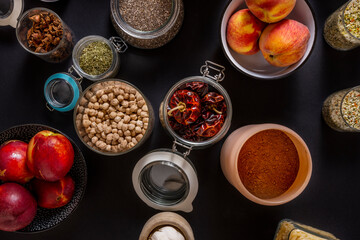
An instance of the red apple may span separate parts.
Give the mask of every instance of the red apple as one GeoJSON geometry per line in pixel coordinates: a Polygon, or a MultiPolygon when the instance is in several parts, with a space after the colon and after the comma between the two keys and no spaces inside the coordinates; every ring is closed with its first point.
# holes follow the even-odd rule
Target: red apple
{"type": "Polygon", "coordinates": [[[56,208],[61,207],[67,204],[72,198],[74,192],[75,186],[73,179],[68,175],[62,179],[58,181],[54,182],[47,182],[42,180],[36,179],[32,181],[31,185],[37,197],[37,201],[39,206],[45,208],[56,208]]]}
{"type": "Polygon", "coordinates": [[[283,19],[290,14],[290,12],[294,9],[296,2],[296,0],[245,0],[246,4],[252,13],[259,19],[264,22],[268,23],[272,23],[277,22],[283,19]]]}
{"type": "Polygon", "coordinates": [[[59,180],[64,177],[68,173],[71,168],[73,164],[74,158],[74,151],[71,143],[66,137],[61,134],[52,132],[52,131],[45,130],[40,132],[39,132],[30,140],[27,153],[28,160],[27,165],[36,178],[47,181],[55,181],[59,180]]]}
{"type": "Polygon", "coordinates": [[[253,55],[259,51],[258,41],[261,33],[266,24],[262,22],[258,19],[247,9],[242,9],[233,14],[230,18],[228,22],[227,29],[227,41],[231,49],[238,53],[245,55],[253,55]]]}
{"type": "Polygon", "coordinates": [[[262,53],[266,60],[271,64],[275,66],[281,67],[285,67],[293,64],[297,62],[302,58],[306,51],[308,42],[310,38],[310,34],[309,30],[306,26],[301,23],[294,20],[285,19],[277,23],[270,24],[264,29],[259,41],[259,46],[262,53]]]}
{"type": "Polygon", "coordinates": [[[5,181],[12,181],[21,183],[25,183],[31,180],[34,176],[30,171],[26,165],[27,157],[26,158],[27,152],[28,144],[19,140],[11,140],[6,142],[0,146],[0,180],[5,181]]]}
{"type": "Polygon", "coordinates": [[[30,224],[34,218],[36,214],[37,207],[37,203],[35,199],[27,189],[16,183],[5,183],[0,186],[0,230],[7,231],[15,231],[23,228],[30,224]]]}

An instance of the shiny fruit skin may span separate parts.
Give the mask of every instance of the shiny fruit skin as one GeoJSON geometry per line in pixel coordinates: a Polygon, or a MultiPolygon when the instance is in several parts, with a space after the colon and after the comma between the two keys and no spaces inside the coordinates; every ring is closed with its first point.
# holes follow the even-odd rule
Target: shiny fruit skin
{"type": "Polygon", "coordinates": [[[259,44],[260,49],[265,59],[272,65],[279,67],[284,67],[289,66],[299,61],[304,55],[306,51],[308,42],[310,38],[310,34],[309,30],[306,26],[301,23],[294,20],[285,19],[277,23],[269,24],[264,30],[260,37],[259,44]]]}
{"type": "Polygon", "coordinates": [[[269,23],[273,23],[281,21],[283,19],[289,15],[294,8],[296,4],[296,0],[245,0],[246,4],[251,12],[259,19],[264,22],[269,23]]]}
{"type": "Polygon", "coordinates": [[[16,183],[5,183],[0,186],[0,230],[7,231],[15,231],[23,228],[30,224],[34,218],[36,214],[37,207],[37,203],[35,199],[27,189],[20,185],[16,183]]]}
{"type": "Polygon", "coordinates": [[[35,176],[36,178],[47,181],[55,181],[59,180],[65,176],[69,171],[73,165],[74,157],[74,151],[71,143],[66,137],[61,134],[52,132],[47,130],[39,132],[30,140],[27,154],[28,158],[27,165],[30,170],[35,176]]]}
{"type": "Polygon", "coordinates": [[[34,176],[27,166],[27,152],[28,144],[22,141],[18,140],[11,140],[6,142],[0,146],[0,180],[7,182],[9,181],[13,182],[17,182],[23,184],[29,182],[34,176]]]}
{"type": "Polygon", "coordinates": [[[233,14],[230,18],[228,22],[227,29],[227,42],[230,48],[236,52],[245,55],[251,55],[256,54],[259,50],[258,42],[260,35],[266,24],[257,19],[248,9],[242,9],[233,14]]]}
{"type": "Polygon", "coordinates": [[[34,179],[31,183],[32,188],[37,196],[37,201],[39,206],[45,208],[49,208],[49,209],[61,207],[65,205],[70,202],[74,194],[75,184],[72,178],[68,175],[63,178],[55,182],[48,182],[38,179],[34,179]]]}

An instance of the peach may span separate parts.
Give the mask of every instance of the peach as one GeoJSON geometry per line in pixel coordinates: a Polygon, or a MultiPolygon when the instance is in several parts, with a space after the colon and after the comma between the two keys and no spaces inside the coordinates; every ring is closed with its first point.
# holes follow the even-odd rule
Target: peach
{"type": "Polygon", "coordinates": [[[251,55],[256,53],[259,51],[258,42],[261,33],[266,24],[257,19],[248,9],[243,9],[238,11],[230,17],[227,27],[227,41],[231,49],[238,53],[245,55],[251,55]]]}
{"type": "Polygon", "coordinates": [[[72,166],[74,161],[74,151],[71,143],[66,137],[61,134],[52,132],[47,130],[39,132],[30,140],[28,147],[27,156],[28,158],[27,165],[30,170],[35,176],[36,178],[47,181],[56,181],[61,179],[68,173],[72,166]]]}
{"type": "Polygon", "coordinates": [[[251,12],[259,19],[264,22],[268,23],[272,23],[277,22],[283,19],[287,16],[288,16],[295,6],[296,2],[296,0],[245,0],[246,4],[251,12]]]}
{"type": "Polygon", "coordinates": [[[34,176],[30,171],[26,165],[27,157],[27,152],[28,144],[22,141],[18,140],[11,140],[6,142],[0,146],[0,180],[5,181],[11,181],[21,183],[23,184],[31,180],[34,176]]]}
{"type": "Polygon", "coordinates": [[[54,182],[47,182],[39,179],[35,179],[31,182],[31,186],[35,193],[37,197],[37,201],[39,206],[45,208],[49,208],[49,209],[61,207],[69,203],[73,196],[75,185],[73,179],[68,175],[58,181],[54,182]]]}
{"type": "Polygon", "coordinates": [[[0,186],[0,230],[7,231],[15,231],[23,228],[30,224],[34,218],[36,214],[37,208],[37,203],[35,199],[27,189],[20,185],[16,183],[5,183],[0,186]]]}
{"type": "Polygon", "coordinates": [[[269,24],[264,30],[260,37],[259,44],[260,49],[265,59],[272,65],[280,67],[285,67],[293,64],[297,62],[302,58],[305,53],[310,36],[309,30],[306,26],[301,23],[294,20],[285,19],[277,23],[269,24]]]}

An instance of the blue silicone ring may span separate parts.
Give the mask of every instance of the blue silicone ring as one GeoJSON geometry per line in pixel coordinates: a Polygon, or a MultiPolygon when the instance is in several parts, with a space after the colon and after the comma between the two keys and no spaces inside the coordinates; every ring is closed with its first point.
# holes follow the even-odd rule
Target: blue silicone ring
{"type": "Polygon", "coordinates": [[[51,75],[46,81],[44,87],[44,92],[45,98],[47,102],[53,109],[58,111],[60,112],[64,112],[71,111],[75,107],[80,95],[80,90],[76,81],[76,80],[69,75],[65,73],[58,73],[51,75]],[[55,80],[56,79],[61,79],[69,83],[72,88],[74,95],[74,96],[70,104],[64,107],[58,107],[54,106],[49,96],[46,91],[47,87],[51,81],[55,80]]]}

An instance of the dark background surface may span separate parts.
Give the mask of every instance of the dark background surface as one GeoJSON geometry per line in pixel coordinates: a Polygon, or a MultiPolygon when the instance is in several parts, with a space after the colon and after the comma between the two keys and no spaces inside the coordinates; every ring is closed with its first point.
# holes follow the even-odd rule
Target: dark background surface
{"type": "MultiPolygon", "coordinates": [[[[178,213],[186,218],[192,227],[196,239],[265,239],[272,239],[279,221],[288,218],[331,232],[341,239],[359,239],[360,187],[359,173],[360,167],[360,135],[353,133],[339,133],[332,130],[322,121],[321,108],[323,100],[334,91],[358,85],[360,53],[360,48],[346,52],[335,51],[326,44],[322,36],[323,26],[326,18],[345,1],[332,0],[308,1],[314,11],[318,29],[315,47],[307,62],[295,73],[284,79],[269,81],[257,80],[247,77],[232,67],[222,51],[219,34],[222,14],[229,1],[184,0],[185,10],[185,19],[179,34],[168,44],[156,50],[142,50],[131,47],[121,57],[122,62],[118,77],[134,84],[149,98],[155,110],[156,124],[152,136],[141,148],[121,157],[103,157],[88,150],[80,141],[75,132],[71,113],[65,114],[47,111],[43,94],[44,81],[53,73],[66,71],[72,62],[70,58],[60,64],[50,64],[28,53],[18,44],[14,29],[7,27],[0,27],[0,131],[23,123],[40,123],[56,128],[70,136],[82,150],[88,165],[88,184],[85,195],[77,210],[61,224],[48,231],[35,234],[25,234],[0,232],[0,239],[58,240],[63,239],[93,240],[98,239],[137,239],[145,222],[158,211],[150,208],[138,198],[132,186],[131,173],[137,161],[148,152],[156,148],[171,147],[172,140],[162,128],[158,120],[158,107],[168,89],[175,83],[185,77],[199,75],[199,69],[206,59],[226,66],[226,77],[222,84],[228,91],[234,107],[234,114],[230,132],[245,125],[260,123],[275,123],[284,125],[296,131],[307,143],[313,157],[313,173],[309,185],[301,195],[289,203],[274,207],[261,206],[249,201],[227,182],[220,168],[219,158],[221,146],[225,139],[208,149],[192,151],[190,156],[198,172],[199,192],[193,203],[195,209],[190,213],[178,213]]],[[[37,0],[25,0],[25,10],[39,5],[54,10],[73,30],[77,39],[93,34],[109,37],[117,35],[110,21],[110,5],[108,0],[61,0],[56,3],[44,3],[37,0]]],[[[83,80],[83,89],[92,82],[83,80]]]]}

